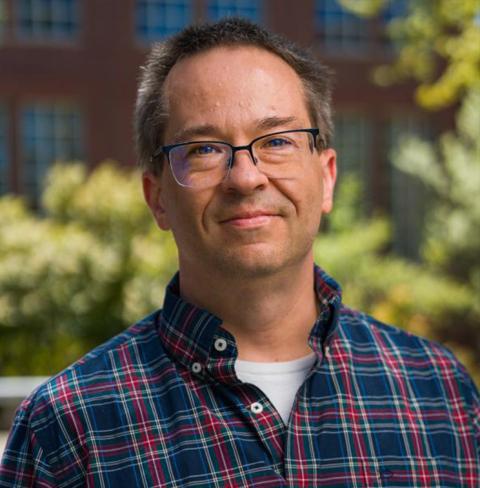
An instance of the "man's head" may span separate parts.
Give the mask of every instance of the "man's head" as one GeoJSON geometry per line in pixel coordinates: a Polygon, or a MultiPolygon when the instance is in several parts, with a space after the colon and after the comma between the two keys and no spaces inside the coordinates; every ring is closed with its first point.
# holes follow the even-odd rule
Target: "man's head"
{"type": "MultiPolygon", "coordinates": [[[[335,153],[322,142],[330,136],[329,110],[314,114],[306,94],[305,83],[291,64],[271,49],[247,42],[212,43],[206,31],[221,32],[229,23],[225,22],[211,27],[196,28],[200,35],[196,43],[192,41],[193,31],[187,36],[193,53],[181,56],[167,71],[164,64],[162,48],[155,48],[140,89],[138,126],[140,146],[145,168],[143,181],[146,200],[159,226],[173,231],[179,252],[181,276],[189,273],[199,279],[215,272],[247,276],[267,275],[302,263],[306,266],[312,259],[312,244],[318,230],[321,214],[330,211],[335,177],[335,153]],[[185,163],[180,171],[192,172],[193,159],[199,163],[195,177],[205,181],[214,167],[223,172],[223,177],[204,185],[181,184],[182,174],[175,174],[170,154],[170,166],[154,158],[152,164],[159,165],[153,169],[148,161],[154,151],[161,155],[163,145],[193,148],[188,152],[180,151],[185,163]],[[164,68],[162,83],[153,91],[155,66],[164,68]],[[223,149],[231,146],[242,147],[230,158],[224,158],[223,149]],[[262,142],[255,152],[248,149],[259,137],[262,142]],[[282,131],[286,136],[263,137],[282,131]],[[149,134],[143,141],[142,130],[149,134]],[[207,47],[201,44],[204,35],[207,47]],[[319,137],[315,125],[318,120],[319,137]]],[[[247,23],[236,21],[231,24],[240,31],[250,29],[259,35],[264,31],[247,23]]],[[[324,81],[324,90],[328,98],[328,83],[324,81]]]]}
{"type": "Polygon", "coordinates": [[[288,63],[301,79],[306,103],[311,121],[310,126],[320,128],[320,136],[325,145],[329,145],[333,131],[330,102],[331,98],[331,71],[308,53],[287,40],[243,19],[231,18],[212,24],[204,24],[188,28],[177,35],[153,46],[142,76],[138,93],[135,118],[136,140],[141,165],[144,169],[159,170],[158,162],[151,162],[151,155],[158,147],[166,143],[164,139],[165,127],[168,121],[168,102],[164,96],[164,86],[166,78],[173,66],[181,60],[199,53],[221,46],[254,46],[275,54],[288,63]]]}

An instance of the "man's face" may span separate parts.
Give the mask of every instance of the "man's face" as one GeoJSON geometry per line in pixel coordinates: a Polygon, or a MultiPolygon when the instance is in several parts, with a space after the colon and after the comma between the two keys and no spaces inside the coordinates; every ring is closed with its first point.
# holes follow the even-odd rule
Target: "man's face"
{"type": "MultiPolygon", "coordinates": [[[[198,190],[179,186],[166,163],[159,178],[147,172],[144,176],[145,196],[159,226],[173,231],[179,252],[180,271],[193,270],[204,274],[213,271],[249,276],[273,273],[312,259],[311,247],[319,226],[322,212],[330,212],[335,178],[335,152],[329,149],[319,153],[314,149],[299,166],[295,177],[288,179],[268,179],[253,163],[247,150],[236,153],[233,167],[226,179],[212,188],[198,190]]],[[[225,141],[237,146],[249,144],[254,138],[273,132],[311,127],[301,82],[294,70],[280,58],[269,52],[255,47],[244,46],[215,48],[185,59],[176,64],[168,75],[165,86],[165,98],[169,115],[165,136],[165,144],[203,140],[225,141]]]]}

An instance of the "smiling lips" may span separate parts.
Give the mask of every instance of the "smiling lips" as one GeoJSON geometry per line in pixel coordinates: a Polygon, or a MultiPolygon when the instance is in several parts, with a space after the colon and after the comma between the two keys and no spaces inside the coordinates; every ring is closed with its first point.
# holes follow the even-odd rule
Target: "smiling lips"
{"type": "Polygon", "coordinates": [[[265,210],[257,210],[255,211],[251,211],[239,212],[228,218],[220,221],[221,224],[226,224],[238,228],[246,229],[260,227],[267,224],[271,222],[272,219],[280,215],[271,211],[265,210]]]}

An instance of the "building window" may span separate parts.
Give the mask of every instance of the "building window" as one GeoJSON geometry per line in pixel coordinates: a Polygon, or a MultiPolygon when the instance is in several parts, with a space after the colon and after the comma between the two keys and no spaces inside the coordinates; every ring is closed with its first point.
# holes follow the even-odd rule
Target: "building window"
{"type": "Polygon", "coordinates": [[[315,5],[315,19],[318,36],[322,43],[326,48],[345,53],[351,52],[356,53],[360,51],[369,49],[371,42],[371,29],[368,21],[353,14],[345,10],[338,4],[336,0],[316,0],[315,5]]]}
{"type": "Polygon", "coordinates": [[[8,148],[8,129],[7,125],[8,120],[7,115],[7,111],[5,105],[0,104],[0,195],[9,192],[9,181],[8,148]]]}
{"type": "Polygon", "coordinates": [[[18,0],[16,3],[16,30],[17,34],[20,39],[36,41],[59,42],[72,40],[77,36],[79,28],[79,4],[78,0],[18,0]]]}
{"type": "Polygon", "coordinates": [[[23,162],[22,169],[24,191],[34,202],[38,201],[42,188],[44,179],[49,168],[54,162],[60,161],[65,162],[78,159],[83,159],[83,125],[82,116],[78,107],[65,103],[37,102],[24,107],[21,114],[21,138],[23,162]]]}
{"type": "Polygon", "coordinates": [[[400,254],[414,259],[419,257],[419,253],[427,201],[426,189],[418,179],[397,169],[393,164],[392,152],[404,136],[417,136],[427,139],[430,135],[430,129],[426,120],[410,114],[403,114],[392,118],[387,126],[387,159],[390,164],[389,168],[390,178],[390,203],[393,225],[393,242],[394,250],[400,254]]]}
{"type": "Polygon", "coordinates": [[[372,156],[372,128],[370,120],[366,118],[363,114],[353,113],[338,113],[335,118],[335,133],[333,143],[333,147],[336,149],[339,172],[339,183],[342,179],[342,176],[348,174],[356,176],[361,185],[362,191],[362,210],[366,213],[368,213],[373,203],[369,197],[371,183],[369,177],[370,173],[369,166],[372,156]]]}
{"type": "Polygon", "coordinates": [[[145,42],[150,42],[161,39],[174,34],[178,32],[188,25],[192,20],[192,0],[136,0],[136,32],[139,39],[145,42]]]}
{"type": "Polygon", "coordinates": [[[262,2],[258,0],[208,0],[208,18],[211,20],[218,20],[224,17],[236,16],[245,18],[258,23],[262,21],[262,2]]]}

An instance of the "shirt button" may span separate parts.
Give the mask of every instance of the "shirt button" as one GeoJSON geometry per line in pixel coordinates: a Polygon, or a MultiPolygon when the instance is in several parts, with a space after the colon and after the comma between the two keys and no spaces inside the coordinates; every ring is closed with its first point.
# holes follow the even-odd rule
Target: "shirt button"
{"type": "Polygon", "coordinates": [[[259,414],[263,412],[263,408],[262,404],[258,402],[255,402],[250,405],[250,410],[255,414],[259,414]]]}
{"type": "Polygon", "coordinates": [[[196,362],[194,362],[191,367],[192,372],[196,373],[200,373],[202,371],[202,367],[200,363],[196,362]]]}
{"type": "Polygon", "coordinates": [[[217,351],[222,352],[226,350],[227,346],[227,342],[225,339],[221,338],[217,338],[214,343],[214,347],[217,351]]]}

